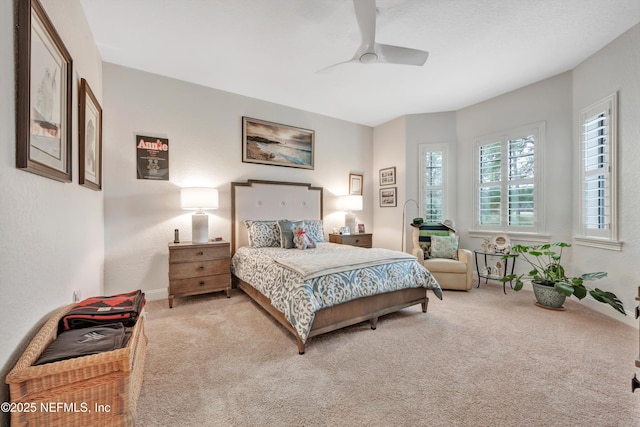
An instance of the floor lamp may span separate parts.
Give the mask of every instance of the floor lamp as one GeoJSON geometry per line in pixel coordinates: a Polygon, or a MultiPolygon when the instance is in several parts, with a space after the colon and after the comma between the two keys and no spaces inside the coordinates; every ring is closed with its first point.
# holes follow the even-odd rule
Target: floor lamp
{"type": "Polygon", "coordinates": [[[417,209],[419,210],[419,206],[417,201],[413,199],[409,199],[407,200],[406,200],[403,206],[402,228],[402,236],[401,251],[404,252],[405,250],[404,244],[405,236],[406,232],[405,227],[406,208],[408,203],[411,202],[415,203],[417,209]]]}

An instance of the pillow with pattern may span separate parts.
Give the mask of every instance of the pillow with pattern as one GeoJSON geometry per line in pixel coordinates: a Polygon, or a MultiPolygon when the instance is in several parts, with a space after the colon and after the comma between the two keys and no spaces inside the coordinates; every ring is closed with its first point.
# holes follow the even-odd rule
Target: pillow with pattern
{"type": "Polygon", "coordinates": [[[440,258],[457,259],[458,241],[458,235],[442,236],[433,235],[431,236],[430,255],[431,258],[440,258]]]}
{"type": "Polygon", "coordinates": [[[325,242],[324,234],[323,225],[323,220],[304,220],[304,227],[309,238],[314,242],[325,242]]]}
{"type": "Polygon", "coordinates": [[[280,247],[281,245],[279,228],[276,220],[245,220],[244,223],[247,228],[249,244],[252,247],[280,247]]]}
{"type": "Polygon", "coordinates": [[[286,249],[290,249],[295,248],[293,231],[296,226],[304,228],[304,223],[302,220],[298,221],[279,220],[277,222],[280,235],[280,247],[286,249]]]}

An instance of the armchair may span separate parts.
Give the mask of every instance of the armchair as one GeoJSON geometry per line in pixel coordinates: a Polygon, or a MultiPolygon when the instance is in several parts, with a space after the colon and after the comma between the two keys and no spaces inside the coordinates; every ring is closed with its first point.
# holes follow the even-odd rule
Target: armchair
{"type": "Polygon", "coordinates": [[[459,290],[469,291],[472,287],[472,281],[474,265],[474,261],[471,250],[457,248],[456,258],[432,257],[425,258],[425,250],[429,250],[432,236],[440,236],[455,235],[455,232],[451,231],[449,227],[442,225],[413,225],[412,237],[413,243],[413,249],[412,253],[429,270],[439,283],[442,289],[459,290]]]}

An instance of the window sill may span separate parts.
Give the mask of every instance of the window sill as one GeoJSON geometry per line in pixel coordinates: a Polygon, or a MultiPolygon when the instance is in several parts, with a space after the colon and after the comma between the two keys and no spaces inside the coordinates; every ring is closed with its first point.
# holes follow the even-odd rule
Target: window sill
{"type": "Polygon", "coordinates": [[[528,242],[539,243],[549,243],[551,235],[547,234],[528,232],[517,232],[497,230],[469,230],[469,237],[475,238],[479,238],[492,237],[497,234],[506,234],[512,240],[524,241],[528,242]]]}
{"type": "Polygon", "coordinates": [[[576,245],[596,248],[617,251],[621,251],[623,243],[622,241],[603,239],[594,238],[590,237],[578,236],[574,236],[573,239],[576,245]]]}

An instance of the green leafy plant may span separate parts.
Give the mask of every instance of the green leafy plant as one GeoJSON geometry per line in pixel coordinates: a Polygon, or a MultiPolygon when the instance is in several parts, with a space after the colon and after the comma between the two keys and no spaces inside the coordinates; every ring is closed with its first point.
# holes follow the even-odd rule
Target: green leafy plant
{"type": "Polygon", "coordinates": [[[517,258],[529,264],[533,269],[526,274],[510,274],[500,279],[504,282],[514,281],[513,289],[517,291],[521,290],[526,280],[530,280],[543,285],[555,288],[557,292],[568,297],[572,295],[581,300],[589,295],[598,302],[610,304],[615,310],[627,316],[622,303],[615,294],[598,288],[592,289],[586,287],[584,282],[603,278],[607,276],[606,272],[585,273],[578,277],[567,277],[564,268],[561,263],[563,249],[572,246],[564,242],[556,242],[554,243],[528,246],[524,245],[516,245],[512,247],[510,253],[501,257],[504,259],[517,258]]]}

